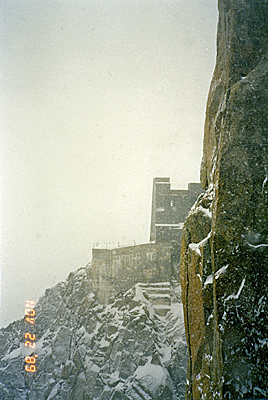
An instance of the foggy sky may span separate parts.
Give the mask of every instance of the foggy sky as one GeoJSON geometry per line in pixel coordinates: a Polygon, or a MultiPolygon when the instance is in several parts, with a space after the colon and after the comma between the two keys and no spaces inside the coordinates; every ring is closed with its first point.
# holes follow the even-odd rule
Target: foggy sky
{"type": "Polygon", "coordinates": [[[198,182],[201,157],[206,99],[215,62],[215,53],[217,14],[215,0],[1,0],[1,63],[2,67],[1,130],[1,185],[2,189],[1,202],[2,215],[1,230],[1,325],[23,316],[25,300],[37,300],[44,290],[65,279],[70,271],[90,262],[92,244],[96,242],[145,243],[149,238],[152,181],[155,176],[171,177],[172,188],[186,189],[188,182],[198,182]]]}

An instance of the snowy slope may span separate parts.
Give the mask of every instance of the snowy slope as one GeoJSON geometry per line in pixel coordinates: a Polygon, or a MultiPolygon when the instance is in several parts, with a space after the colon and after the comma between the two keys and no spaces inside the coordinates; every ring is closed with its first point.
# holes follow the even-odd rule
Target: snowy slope
{"type": "Polygon", "coordinates": [[[0,398],[4,400],[9,399],[24,399],[37,400],[68,399],[113,400],[117,399],[142,400],[168,400],[185,398],[185,389],[187,354],[182,311],[182,306],[169,282],[154,284],[138,283],[126,292],[116,297],[115,301],[109,305],[99,305],[93,292],[90,277],[90,266],[70,274],[67,280],[46,291],[45,296],[41,298],[36,306],[36,320],[32,333],[36,333],[36,346],[34,350],[24,348],[24,334],[28,327],[23,320],[14,322],[1,331],[1,371],[0,398]],[[24,371],[24,359],[25,355],[37,355],[36,372],[32,373],[24,371]]]}

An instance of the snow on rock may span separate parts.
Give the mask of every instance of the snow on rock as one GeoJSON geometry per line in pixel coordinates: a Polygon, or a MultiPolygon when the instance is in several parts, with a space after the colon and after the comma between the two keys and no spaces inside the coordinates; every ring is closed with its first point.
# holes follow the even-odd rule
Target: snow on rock
{"type": "Polygon", "coordinates": [[[143,366],[139,366],[135,372],[134,378],[138,380],[143,387],[149,392],[153,399],[157,399],[162,394],[163,388],[168,387],[173,389],[172,382],[167,370],[161,366],[152,364],[150,360],[143,366]]]}
{"type": "Polygon", "coordinates": [[[188,366],[186,399],[206,399],[268,398],[268,360],[266,339],[268,335],[268,196],[268,114],[267,110],[268,98],[268,1],[238,0],[222,0],[218,3],[219,17],[217,40],[217,58],[207,102],[201,173],[201,183],[206,192],[200,196],[190,212],[184,224],[181,257],[181,283],[187,338],[191,356],[188,366]]]}
{"type": "Polygon", "coordinates": [[[90,278],[90,266],[71,273],[65,281],[48,290],[36,305],[36,323],[33,328],[37,339],[35,349],[30,351],[24,347],[23,340],[26,327],[24,320],[16,321],[0,331],[1,337],[1,361],[0,372],[1,376],[0,395],[1,400],[15,399],[48,400],[75,400],[79,399],[102,400],[124,399],[129,400],[162,400],[185,399],[187,352],[182,306],[170,282],[162,282],[151,284],[139,282],[124,293],[117,296],[112,304],[106,305],[99,304],[94,294],[90,278]],[[24,356],[37,354],[36,372],[32,374],[24,371],[24,356]]]}
{"type": "Polygon", "coordinates": [[[191,243],[190,242],[189,247],[192,251],[194,251],[200,256],[201,256],[201,252],[199,246],[200,245],[195,243],[191,243]]]}
{"type": "Polygon", "coordinates": [[[204,285],[205,288],[207,285],[212,285],[213,283],[213,277],[211,273],[206,279],[204,285]]]}
{"type": "Polygon", "coordinates": [[[225,300],[226,301],[230,300],[231,299],[236,299],[236,300],[238,299],[243,288],[245,283],[245,277],[242,281],[238,291],[236,294],[232,294],[228,296],[225,300]]]}

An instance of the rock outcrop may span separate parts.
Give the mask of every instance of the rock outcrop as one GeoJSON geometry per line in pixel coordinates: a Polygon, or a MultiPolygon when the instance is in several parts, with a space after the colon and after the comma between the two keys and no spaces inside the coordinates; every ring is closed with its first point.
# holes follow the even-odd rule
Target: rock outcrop
{"type": "Polygon", "coordinates": [[[219,0],[219,13],[216,66],[209,93],[206,115],[203,159],[201,169],[201,179],[205,194],[201,195],[189,215],[183,232],[181,281],[189,355],[187,389],[187,399],[212,399],[268,398],[268,197],[268,0],[219,0]]]}
{"type": "Polygon", "coordinates": [[[93,290],[91,279],[91,268],[88,266],[71,273],[67,280],[48,290],[36,305],[36,318],[32,333],[36,335],[36,345],[34,349],[25,348],[23,343],[25,331],[29,329],[24,320],[16,321],[0,331],[1,341],[0,396],[1,400],[23,399],[38,400],[165,400],[179,399],[184,400],[187,358],[187,349],[182,308],[177,291],[179,287],[173,288],[169,282],[151,284],[139,282],[127,291],[117,296],[112,304],[106,305],[100,304],[93,290]],[[36,355],[36,372],[25,372],[24,367],[24,357],[36,355]]]}

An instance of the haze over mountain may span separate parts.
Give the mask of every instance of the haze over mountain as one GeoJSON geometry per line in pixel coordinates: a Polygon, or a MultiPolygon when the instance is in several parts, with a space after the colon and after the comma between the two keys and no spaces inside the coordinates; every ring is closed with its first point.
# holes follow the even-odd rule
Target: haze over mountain
{"type": "MultiPolygon", "coordinates": [[[[150,243],[114,248],[99,247],[94,249],[92,262],[71,272],[66,280],[48,289],[35,306],[32,301],[26,301],[25,316],[1,329],[0,397],[4,400],[62,400],[182,400],[263,399],[268,397],[268,347],[267,286],[268,264],[268,139],[268,24],[268,1],[236,0],[218,0],[219,15],[216,64],[207,101],[201,170],[202,191],[198,183],[190,184],[189,191],[171,190],[169,177],[157,177],[154,181],[151,235],[155,240],[150,243]],[[197,200],[191,208],[188,203],[194,193],[197,200]],[[187,212],[183,214],[187,202],[187,212]]],[[[129,221],[124,219],[125,229],[132,233],[129,221]]],[[[142,151],[147,137],[143,130],[142,151]]],[[[105,148],[98,155],[102,161],[105,148]]],[[[118,209],[120,216],[124,217],[123,209],[118,209]]],[[[148,82],[142,80],[142,90],[148,82]]],[[[110,185],[116,192],[119,186],[110,185]]],[[[103,186],[102,196],[107,195],[103,186]]],[[[122,133],[121,140],[128,138],[122,133]]],[[[131,147],[134,142],[125,142],[131,147]]],[[[140,164],[142,171],[145,163],[140,164]]]]}
{"type": "Polygon", "coordinates": [[[187,188],[188,181],[198,181],[201,156],[204,118],[206,98],[215,60],[215,35],[217,18],[216,1],[205,0],[169,1],[165,0],[139,1],[36,1],[2,0],[1,5],[2,111],[2,223],[1,260],[2,266],[1,321],[3,325],[23,315],[24,300],[37,298],[49,287],[64,279],[68,272],[89,262],[93,242],[129,242],[135,239],[137,243],[148,242],[152,181],[155,176],[170,176],[174,188],[187,188]]]}

